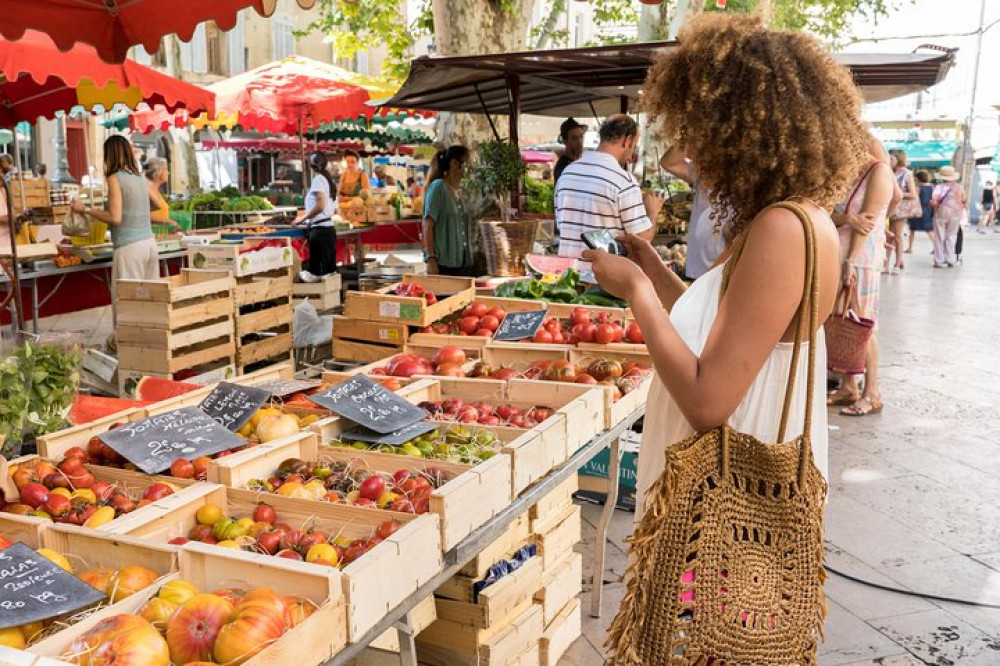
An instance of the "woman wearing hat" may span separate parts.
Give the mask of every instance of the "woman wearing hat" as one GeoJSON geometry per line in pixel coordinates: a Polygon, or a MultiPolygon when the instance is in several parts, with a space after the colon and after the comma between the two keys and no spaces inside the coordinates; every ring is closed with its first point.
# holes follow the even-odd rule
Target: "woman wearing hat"
{"type": "Polygon", "coordinates": [[[965,194],[958,184],[959,176],[956,170],[950,166],[944,166],[939,171],[939,176],[943,183],[935,187],[931,205],[934,211],[933,224],[934,268],[952,267],[957,263],[956,244],[965,205],[965,194]]]}

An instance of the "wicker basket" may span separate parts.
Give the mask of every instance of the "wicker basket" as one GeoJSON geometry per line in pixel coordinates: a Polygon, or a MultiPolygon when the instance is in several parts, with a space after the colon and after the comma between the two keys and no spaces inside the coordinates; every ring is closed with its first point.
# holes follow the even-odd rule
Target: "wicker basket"
{"type": "Polygon", "coordinates": [[[480,222],[480,229],[482,241],[482,248],[486,258],[488,274],[498,277],[520,276],[525,274],[524,257],[532,251],[540,224],[538,220],[514,220],[507,222],[485,220],[480,222]]]}

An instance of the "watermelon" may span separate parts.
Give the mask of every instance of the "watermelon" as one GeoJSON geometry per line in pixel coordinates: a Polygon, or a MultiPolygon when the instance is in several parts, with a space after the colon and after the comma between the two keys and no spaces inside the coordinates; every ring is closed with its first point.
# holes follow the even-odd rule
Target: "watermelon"
{"type": "Polygon", "coordinates": [[[145,401],[141,401],[83,395],[77,395],[72,405],[68,418],[72,425],[80,425],[92,422],[107,416],[130,409],[147,406],[152,403],[145,401]]]}
{"type": "Polygon", "coordinates": [[[144,376],[136,384],[134,394],[137,400],[143,401],[158,402],[203,388],[199,385],[162,378],[144,376]]]}
{"type": "Polygon", "coordinates": [[[525,266],[536,276],[552,275],[557,276],[562,275],[566,270],[577,268],[578,260],[571,257],[562,257],[554,255],[527,254],[524,259],[525,266]]]}

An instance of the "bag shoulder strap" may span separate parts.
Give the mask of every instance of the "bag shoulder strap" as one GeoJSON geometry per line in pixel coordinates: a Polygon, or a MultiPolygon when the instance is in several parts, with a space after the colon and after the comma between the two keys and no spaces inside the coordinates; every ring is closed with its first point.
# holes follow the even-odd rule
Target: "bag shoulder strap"
{"type": "MultiPolygon", "coordinates": [[[[761,214],[772,208],[783,208],[789,210],[799,218],[804,230],[806,257],[802,297],[797,315],[792,356],[779,425],[778,442],[784,442],[792,403],[794,396],[798,365],[801,354],[803,333],[808,325],[808,352],[806,401],[799,467],[799,485],[804,483],[809,461],[816,364],[816,344],[819,325],[819,284],[816,264],[817,248],[814,225],[808,213],[798,204],[792,201],[785,201],[770,205],[761,214]]],[[[720,291],[720,302],[727,289],[732,274],[743,252],[749,232],[749,227],[734,243],[733,251],[724,268],[722,285],[720,291]]]]}

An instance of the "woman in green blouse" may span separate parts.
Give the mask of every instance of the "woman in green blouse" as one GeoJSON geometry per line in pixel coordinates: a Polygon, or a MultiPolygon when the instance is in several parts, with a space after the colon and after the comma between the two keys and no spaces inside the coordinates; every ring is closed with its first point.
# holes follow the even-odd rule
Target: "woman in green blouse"
{"type": "Polygon", "coordinates": [[[423,241],[425,260],[430,274],[472,276],[476,274],[466,209],[462,199],[461,185],[464,165],[469,157],[469,150],[459,144],[437,153],[432,163],[429,183],[424,194],[423,219],[423,241]]]}

